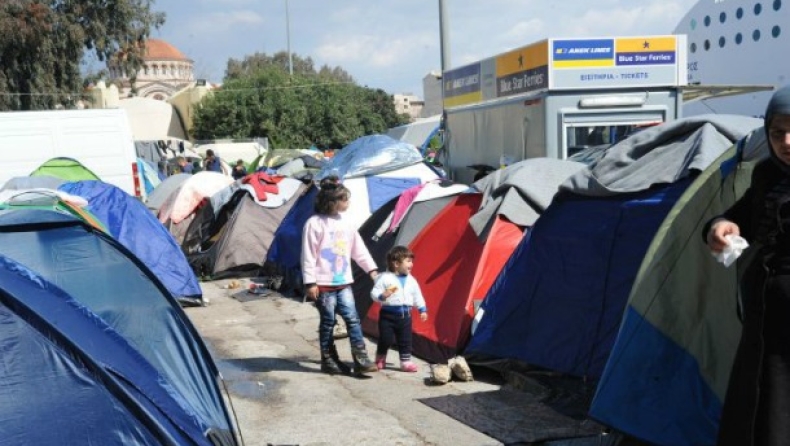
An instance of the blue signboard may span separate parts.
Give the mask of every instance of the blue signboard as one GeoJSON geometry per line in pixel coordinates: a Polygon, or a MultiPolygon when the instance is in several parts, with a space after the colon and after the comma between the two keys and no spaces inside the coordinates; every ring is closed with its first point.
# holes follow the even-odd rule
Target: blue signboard
{"type": "Polygon", "coordinates": [[[450,97],[479,92],[481,87],[480,70],[480,64],[476,63],[462,67],[449,71],[444,74],[444,93],[445,97],[450,97]]]}
{"type": "Polygon", "coordinates": [[[554,40],[552,47],[554,65],[577,65],[573,62],[612,60],[614,59],[614,39],[578,39],[576,40],[554,40]]]}

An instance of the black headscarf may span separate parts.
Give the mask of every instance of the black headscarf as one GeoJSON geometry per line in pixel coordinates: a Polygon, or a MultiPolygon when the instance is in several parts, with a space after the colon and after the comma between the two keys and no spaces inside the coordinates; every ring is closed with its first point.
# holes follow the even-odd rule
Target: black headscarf
{"type": "Polygon", "coordinates": [[[771,124],[771,120],[777,115],[786,115],[790,116],[790,85],[787,85],[775,91],[765,110],[765,136],[771,154],[771,158],[786,173],[790,173],[790,166],[778,157],[771,146],[771,138],[768,133],[768,129],[771,124]]]}
{"type": "Polygon", "coordinates": [[[769,148],[770,155],[774,162],[778,164],[785,173],[790,173],[790,166],[778,158],[770,144],[770,140],[769,129],[771,121],[776,115],[790,115],[790,85],[787,85],[776,91],[772,96],[766,108],[764,123],[764,127],[769,148]]]}

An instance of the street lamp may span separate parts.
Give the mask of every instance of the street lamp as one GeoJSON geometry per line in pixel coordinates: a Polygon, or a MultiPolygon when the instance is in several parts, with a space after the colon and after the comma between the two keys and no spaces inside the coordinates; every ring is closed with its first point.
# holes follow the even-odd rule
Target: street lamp
{"type": "Polygon", "coordinates": [[[288,0],[285,0],[286,22],[287,47],[289,67],[289,75],[293,76],[293,63],[290,45],[290,24],[289,15],[288,0]]]}

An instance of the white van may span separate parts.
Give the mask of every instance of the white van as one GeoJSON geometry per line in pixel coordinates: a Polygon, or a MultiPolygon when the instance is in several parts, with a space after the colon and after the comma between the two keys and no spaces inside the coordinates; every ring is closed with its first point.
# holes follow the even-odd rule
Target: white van
{"type": "Polygon", "coordinates": [[[56,157],[73,158],[97,175],[102,181],[115,185],[133,196],[141,198],[143,193],[137,169],[135,146],[125,109],[88,109],[84,110],[66,110],[11,112],[0,112],[0,186],[13,177],[27,176],[45,162],[56,157]]]}

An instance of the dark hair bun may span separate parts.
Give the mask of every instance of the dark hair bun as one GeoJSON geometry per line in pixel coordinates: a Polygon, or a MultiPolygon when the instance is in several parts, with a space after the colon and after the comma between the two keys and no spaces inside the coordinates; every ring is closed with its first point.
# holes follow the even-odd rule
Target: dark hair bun
{"type": "Polygon", "coordinates": [[[322,179],[320,182],[320,188],[322,189],[333,190],[337,188],[340,184],[340,179],[336,176],[332,175],[322,179]]]}

